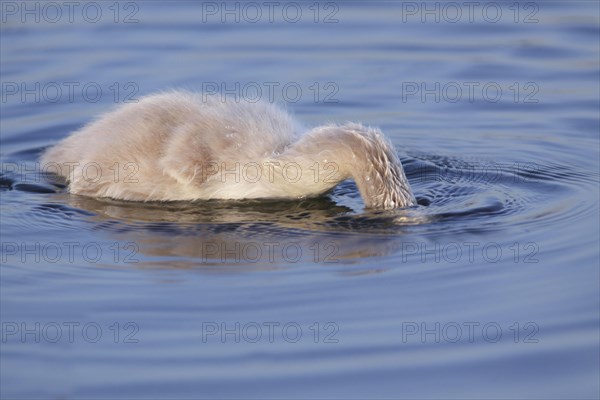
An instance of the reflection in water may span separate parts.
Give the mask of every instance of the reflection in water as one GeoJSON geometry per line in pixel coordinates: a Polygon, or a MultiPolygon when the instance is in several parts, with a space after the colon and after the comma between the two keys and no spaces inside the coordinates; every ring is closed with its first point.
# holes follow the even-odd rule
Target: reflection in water
{"type": "Polygon", "coordinates": [[[144,265],[166,267],[187,268],[198,265],[253,266],[257,269],[271,269],[278,265],[302,263],[334,264],[353,259],[388,255],[394,252],[399,236],[389,234],[392,227],[396,233],[403,227],[395,221],[401,220],[414,223],[416,212],[412,210],[401,210],[357,215],[348,207],[338,205],[329,197],[297,201],[243,201],[229,202],[217,201],[188,203],[184,202],[168,203],[135,203],[62,194],[64,202],[73,208],[86,211],[84,218],[94,223],[92,229],[110,232],[112,238],[136,242],[142,255],[159,258],[146,261],[144,265]],[[388,234],[381,234],[382,228],[386,228],[388,234]]]}

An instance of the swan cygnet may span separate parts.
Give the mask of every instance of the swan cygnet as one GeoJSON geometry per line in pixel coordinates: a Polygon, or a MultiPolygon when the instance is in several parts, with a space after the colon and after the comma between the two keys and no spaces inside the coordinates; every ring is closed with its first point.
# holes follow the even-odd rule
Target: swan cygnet
{"type": "Polygon", "coordinates": [[[68,179],[70,193],[82,195],[136,201],[160,201],[226,199],[298,199],[321,195],[346,179],[354,179],[367,208],[388,209],[411,206],[416,203],[402,167],[393,147],[380,130],[354,123],[324,125],[306,131],[286,112],[272,104],[262,102],[224,101],[217,95],[174,91],[141,98],[138,103],[130,103],[102,116],[44,152],[41,161],[46,171],[56,173],[68,179]]]}

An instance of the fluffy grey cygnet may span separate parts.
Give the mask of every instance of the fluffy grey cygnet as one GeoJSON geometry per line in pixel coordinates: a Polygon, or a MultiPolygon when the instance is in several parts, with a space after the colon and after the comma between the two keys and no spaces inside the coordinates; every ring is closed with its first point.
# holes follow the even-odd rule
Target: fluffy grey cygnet
{"type": "Polygon", "coordinates": [[[416,203],[401,164],[392,146],[379,129],[352,123],[340,125],[329,124],[305,130],[286,112],[274,105],[261,102],[223,101],[220,96],[177,91],[143,97],[139,102],[125,105],[87,125],[47,150],[40,159],[46,170],[56,172],[68,179],[70,192],[75,194],[135,201],[158,201],[226,199],[299,199],[321,195],[346,179],[354,179],[367,208],[390,209],[410,206],[416,203]]]}

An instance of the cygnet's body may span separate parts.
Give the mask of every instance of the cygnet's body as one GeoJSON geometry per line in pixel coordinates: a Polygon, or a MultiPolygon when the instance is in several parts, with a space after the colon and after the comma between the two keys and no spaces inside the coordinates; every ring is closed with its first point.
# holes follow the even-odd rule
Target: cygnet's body
{"type": "Polygon", "coordinates": [[[317,196],[326,192],[342,181],[351,178],[355,180],[367,207],[388,209],[415,205],[415,200],[394,149],[379,130],[353,123],[320,126],[305,132],[290,115],[272,104],[241,101],[223,101],[220,97],[176,91],[146,97],[107,114],[76,132],[46,151],[41,158],[44,170],[58,173],[68,179],[71,193],[89,196],[138,201],[160,201],[210,199],[246,199],[267,198],[294,199],[317,196]]]}

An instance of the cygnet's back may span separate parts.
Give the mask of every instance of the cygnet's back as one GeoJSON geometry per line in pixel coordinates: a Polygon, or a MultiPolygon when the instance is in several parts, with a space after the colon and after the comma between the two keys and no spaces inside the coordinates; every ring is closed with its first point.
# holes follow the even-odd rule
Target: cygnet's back
{"type": "Polygon", "coordinates": [[[280,153],[297,138],[299,128],[293,119],[274,105],[262,102],[254,103],[229,99],[223,102],[220,96],[177,91],[164,93],[143,98],[137,103],[128,104],[92,122],[47,151],[42,158],[42,164],[58,163],[58,173],[70,179],[70,191],[79,194],[120,198],[131,200],[165,200],[195,198],[195,194],[187,193],[186,185],[195,179],[202,179],[199,173],[202,166],[217,165],[234,160],[238,163],[257,162],[280,153]],[[173,186],[173,178],[184,185],[173,186]],[[118,183],[131,183],[122,188],[118,183]]]}

